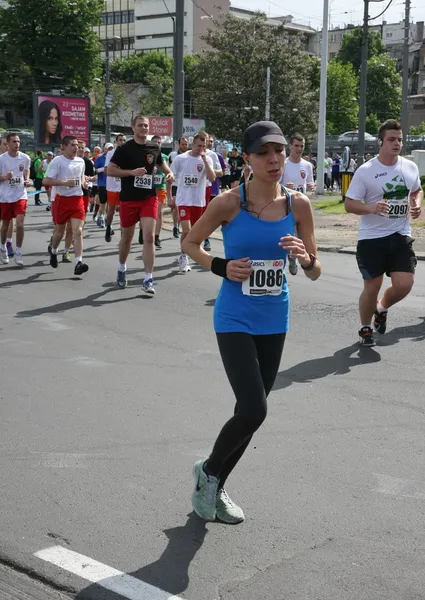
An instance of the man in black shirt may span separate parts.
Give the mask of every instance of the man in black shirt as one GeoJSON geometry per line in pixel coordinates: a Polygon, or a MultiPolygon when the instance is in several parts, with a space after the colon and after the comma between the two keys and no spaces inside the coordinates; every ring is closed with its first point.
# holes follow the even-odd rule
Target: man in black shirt
{"type": "Polygon", "coordinates": [[[238,148],[233,148],[231,155],[228,159],[228,162],[230,166],[230,177],[231,187],[234,188],[239,186],[239,182],[241,178],[244,165],[245,167],[245,162],[243,158],[239,153],[238,148]]]}
{"type": "Polygon", "coordinates": [[[146,273],[142,288],[145,293],[155,294],[153,282],[153,272],[155,251],[154,246],[154,233],[158,210],[158,202],[154,185],[154,170],[157,165],[166,176],[167,184],[171,185],[174,178],[169,166],[162,158],[159,145],[147,140],[149,129],[149,120],[138,114],[132,121],[134,138],[115,150],[114,154],[108,166],[108,176],[121,178],[120,207],[120,214],[122,233],[119,249],[119,265],[117,277],[117,286],[123,288],[127,286],[126,271],[126,263],[130,250],[136,224],[140,222],[143,233],[143,257],[146,273]]]}

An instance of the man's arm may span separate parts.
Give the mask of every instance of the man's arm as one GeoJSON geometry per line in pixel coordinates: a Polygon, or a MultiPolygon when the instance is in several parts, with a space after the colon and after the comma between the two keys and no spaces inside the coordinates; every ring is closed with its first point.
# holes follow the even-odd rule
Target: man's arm
{"type": "Polygon", "coordinates": [[[208,180],[212,183],[214,182],[216,178],[211,159],[207,159],[209,158],[204,154],[201,154],[201,157],[204,163],[208,180]]]}

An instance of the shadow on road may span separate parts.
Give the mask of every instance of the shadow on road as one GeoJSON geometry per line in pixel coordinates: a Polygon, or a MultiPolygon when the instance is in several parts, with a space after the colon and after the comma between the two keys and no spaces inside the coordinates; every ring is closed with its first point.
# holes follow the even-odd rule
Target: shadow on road
{"type": "MultiPolygon", "coordinates": [[[[182,593],[189,586],[189,569],[191,562],[202,545],[207,532],[206,523],[193,512],[188,515],[188,519],[185,525],[163,530],[168,539],[168,544],[161,556],[156,561],[128,574],[132,577],[154,587],[174,595],[182,593]]],[[[122,576],[107,578],[100,583],[90,585],[75,596],[75,600],[122,600],[123,596],[119,594],[118,590],[123,590],[122,576]]],[[[143,598],[149,598],[149,592],[147,588],[139,597],[143,598]]],[[[157,597],[152,590],[152,597],[157,597]]]]}
{"type": "MultiPolygon", "coordinates": [[[[381,360],[381,355],[372,348],[364,348],[355,343],[350,346],[337,351],[331,356],[308,360],[278,373],[273,390],[288,388],[293,383],[308,383],[332,375],[343,375],[349,373],[352,368],[365,364],[377,363],[381,360]]],[[[420,317],[421,323],[393,329],[383,336],[377,335],[378,348],[393,345],[406,338],[416,342],[425,341],[425,317],[420,317]]]]}
{"type": "Polygon", "coordinates": [[[364,364],[375,363],[381,361],[381,357],[373,348],[360,348],[357,342],[350,346],[337,351],[331,356],[313,359],[300,363],[284,371],[279,372],[272,390],[284,389],[295,383],[310,383],[315,380],[323,378],[332,375],[341,375],[349,373],[352,368],[364,364]],[[355,352],[356,356],[352,356],[355,352]]]}

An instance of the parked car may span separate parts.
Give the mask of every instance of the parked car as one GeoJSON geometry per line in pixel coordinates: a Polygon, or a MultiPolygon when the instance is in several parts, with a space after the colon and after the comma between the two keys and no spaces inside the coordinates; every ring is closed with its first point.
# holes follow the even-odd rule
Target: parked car
{"type": "MultiPolygon", "coordinates": [[[[338,141],[341,143],[349,143],[358,142],[358,131],[349,131],[342,134],[338,137],[338,141]]],[[[369,134],[365,132],[364,137],[365,137],[365,141],[369,143],[372,143],[376,141],[376,137],[369,134]]]]}

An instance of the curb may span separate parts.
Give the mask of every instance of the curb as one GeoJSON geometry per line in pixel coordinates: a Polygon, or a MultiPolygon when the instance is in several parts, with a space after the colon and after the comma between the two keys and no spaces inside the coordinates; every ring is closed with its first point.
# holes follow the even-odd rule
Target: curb
{"type": "MultiPolygon", "coordinates": [[[[342,254],[355,255],[356,253],[356,246],[338,246],[330,244],[326,244],[322,245],[319,244],[317,248],[320,252],[338,253],[342,254]]],[[[418,261],[425,261],[425,252],[416,252],[416,257],[418,261]]],[[[222,235],[215,232],[209,236],[210,238],[220,240],[222,240],[222,235]]],[[[164,229],[171,231],[173,226],[166,222],[162,224],[164,229]]],[[[163,211],[164,215],[171,213],[171,209],[167,206],[163,211]]]]}

